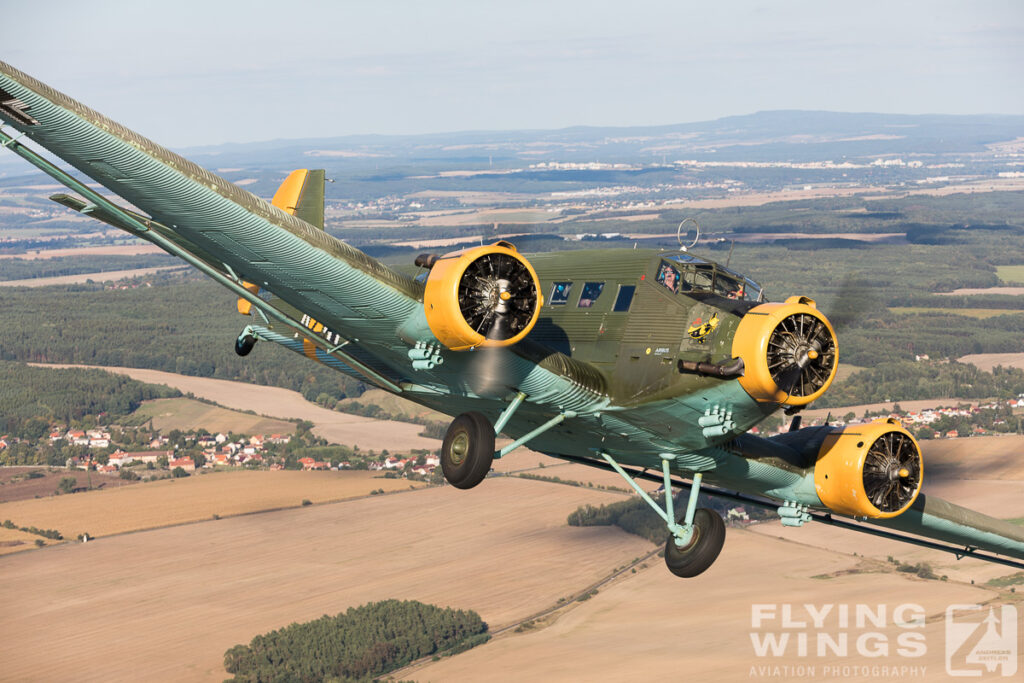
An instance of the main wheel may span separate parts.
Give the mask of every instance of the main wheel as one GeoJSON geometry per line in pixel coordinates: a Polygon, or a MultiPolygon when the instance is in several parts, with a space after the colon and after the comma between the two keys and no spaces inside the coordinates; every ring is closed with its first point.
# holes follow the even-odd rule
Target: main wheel
{"type": "Polygon", "coordinates": [[[238,356],[247,356],[252,350],[257,340],[252,334],[246,334],[235,339],[235,351],[238,356]]]}
{"type": "MultiPolygon", "coordinates": [[[[665,549],[665,560],[669,570],[675,575],[686,578],[697,576],[709,568],[717,558],[723,546],[725,537],[725,523],[719,514],[707,508],[698,508],[695,513],[693,523],[693,532],[689,542],[683,547],[678,546],[673,535],[668,536],[665,549]]],[[[678,523],[683,523],[681,518],[678,523]]]]}
{"type": "Polygon", "coordinates": [[[480,483],[489,472],[492,464],[495,446],[495,437],[494,428],[486,417],[478,412],[469,412],[460,415],[454,419],[448,429],[444,439],[441,454],[441,466],[445,479],[452,485],[461,489],[469,489],[480,483]]]}

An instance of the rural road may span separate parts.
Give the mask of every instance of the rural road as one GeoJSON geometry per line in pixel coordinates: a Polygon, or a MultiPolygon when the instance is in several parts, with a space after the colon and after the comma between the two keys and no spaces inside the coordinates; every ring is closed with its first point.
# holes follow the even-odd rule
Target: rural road
{"type": "Polygon", "coordinates": [[[142,382],[166,385],[234,410],[256,412],[264,416],[289,420],[300,419],[314,422],[313,433],[331,442],[373,450],[407,451],[413,449],[438,449],[441,441],[419,436],[421,425],[389,420],[381,420],[333,411],[307,401],[300,393],[286,389],[226,380],[196,377],[148,369],[83,365],[31,363],[37,367],[70,368],[94,368],[131,377],[142,382]]]}

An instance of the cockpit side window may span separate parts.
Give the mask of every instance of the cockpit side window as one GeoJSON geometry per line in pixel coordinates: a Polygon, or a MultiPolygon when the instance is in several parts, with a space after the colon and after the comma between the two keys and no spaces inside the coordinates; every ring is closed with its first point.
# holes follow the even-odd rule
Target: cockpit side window
{"type": "Polygon", "coordinates": [[[570,281],[564,281],[562,282],[554,282],[549,299],[549,305],[553,306],[564,305],[568,302],[573,283],[570,281]]]}
{"type": "Polygon", "coordinates": [[[603,291],[604,282],[588,282],[584,284],[578,304],[578,308],[591,308],[603,291]]]}
{"type": "Polygon", "coordinates": [[[674,293],[679,292],[680,276],[680,272],[676,267],[667,262],[662,261],[656,276],[657,281],[674,293]]]}

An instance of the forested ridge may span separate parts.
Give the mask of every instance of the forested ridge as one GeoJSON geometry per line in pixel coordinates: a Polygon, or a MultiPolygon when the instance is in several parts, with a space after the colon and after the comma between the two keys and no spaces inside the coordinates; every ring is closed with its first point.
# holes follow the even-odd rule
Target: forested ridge
{"type": "MultiPolygon", "coordinates": [[[[166,254],[143,254],[130,256],[110,255],[91,255],[87,258],[69,256],[35,260],[13,258],[0,260],[0,281],[53,277],[90,273],[96,273],[154,267],[178,266],[183,265],[181,261],[166,254]]],[[[94,280],[98,282],[105,278],[101,275],[97,275],[94,280]]]]}
{"type": "Polygon", "coordinates": [[[437,607],[417,602],[392,599],[351,608],[343,613],[301,624],[297,623],[255,638],[247,645],[238,645],[225,652],[225,667],[236,683],[261,683],[335,681],[342,683],[371,680],[425,656],[455,654],[488,640],[487,626],[476,612],[437,607]]]}
{"type": "Polygon", "coordinates": [[[95,416],[105,412],[111,419],[130,414],[145,400],[181,396],[180,392],[169,387],[144,383],[100,370],[75,368],[63,369],[38,368],[11,361],[0,361],[0,433],[24,439],[36,440],[45,436],[54,422],[68,424],[87,415],[95,416]]]}
{"type": "Polygon", "coordinates": [[[815,407],[833,407],[892,401],[938,398],[978,399],[991,398],[1011,399],[1024,394],[1024,369],[996,367],[989,373],[973,365],[954,362],[939,362],[887,361],[853,374],[833,387],[815,403],[815,407]]]}
{"type": "Polygon", "coordinates": [[[336,399],[360,396],[362,384],[272,343],[259,343],[247,358],[235,355],[233,342],[249,319],[236,313],[236,298],[217,284],[191,275],[158,280],[153,288],[109,289],[91,285],[36,289],[14,288],[4,292],[5,324],[0,327],[0,359],[47,363],[65,363],[146,368],[188,375],[235,380],[295,389],[311,400],[324,393],[336,399]]]}

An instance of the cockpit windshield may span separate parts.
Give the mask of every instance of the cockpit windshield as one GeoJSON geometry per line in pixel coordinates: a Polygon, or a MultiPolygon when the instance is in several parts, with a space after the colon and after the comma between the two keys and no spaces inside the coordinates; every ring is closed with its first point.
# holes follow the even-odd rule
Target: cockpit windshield
{"type": "Polygon", "coordinates": [[[710,292],[725,298],[741,300],[757,301],[762,299],[762,288],[758,283],[736,272],[690,254],[680,253],[665,256],[658,268],[656,279],[659,283],[674,292],[710,292]]]}

